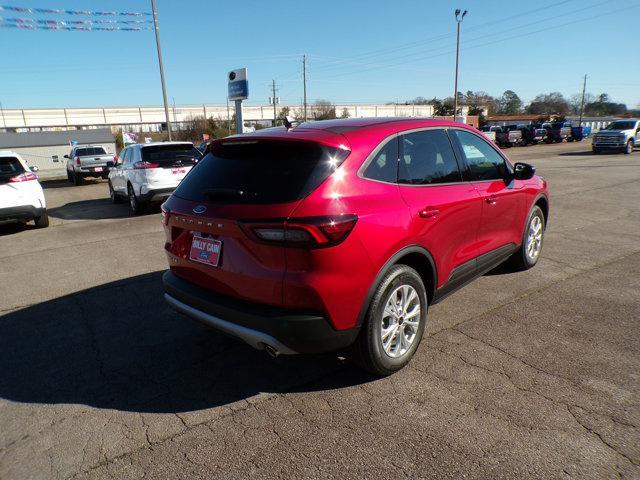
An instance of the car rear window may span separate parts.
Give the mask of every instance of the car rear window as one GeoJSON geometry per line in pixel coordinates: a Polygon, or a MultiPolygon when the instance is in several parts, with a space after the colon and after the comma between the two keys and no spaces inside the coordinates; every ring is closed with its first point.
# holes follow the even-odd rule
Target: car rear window
{"type": "Polygon", "coordinates": [[[322,183],[348,155],[348,151],[319,144],[314,142],[291,141],[253,140],[252,141],[226,142],[212,145],[209,153],[201,159],[178,187],[174,194],[178,197],[194,201],[227,201],[235,203],[258,203],[263,204],[284,203],[304,198],[322,183]]]}
{"type": "Polygon", "coordinates": [[[24,169],[22,165],[18,159],[14,157],[0,157],[0,180],[5,180],[11,177],[24,173],[24,169]]]}
{"type": "Polygon", "coordinates": [[[173,165],[177,163],[188,164],[194,164],[201,154],[193,145],[189,144],[180,145],[172,144],[166,145],[158,145],[143,147],[141,150],[142,159],[145,161],[162,165],[173,165]]]}
{"type": "Polygon", "coordinates": [[[88,147],[84,148],[78,148],[76,151],[76,156],[93,156],[106,155],[106,150],[102,147],[88,147]]]}

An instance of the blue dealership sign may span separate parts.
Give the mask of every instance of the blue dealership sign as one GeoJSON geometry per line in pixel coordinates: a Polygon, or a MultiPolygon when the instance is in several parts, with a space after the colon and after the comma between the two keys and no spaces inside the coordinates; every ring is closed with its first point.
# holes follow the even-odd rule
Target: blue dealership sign
{"type": "Polygon", "coordinates": [[[248,98],[248,87],[247,68],[239,68],[228,73],[228,94],[229,100],[243,100],[248,98]]]}

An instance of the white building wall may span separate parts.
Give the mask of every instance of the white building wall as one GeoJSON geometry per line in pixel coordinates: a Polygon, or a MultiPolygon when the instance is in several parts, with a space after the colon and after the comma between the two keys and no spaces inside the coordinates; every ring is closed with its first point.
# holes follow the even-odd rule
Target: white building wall
{"type": "MultiPolygon", "coordinates": [[[[159,124],[165,122],[164,108],[159,106],[149,107],[134,107],[46,109],[17,109],[3,110],[3,116],[0,116],[0,128],[9,128],[13,129],[42,127],[46,128],[59,127],[64,130],[67,126],[80,127],[96,127],[130,125],[159,124]]],[[[417,116],[428,117],[433,116],[433,107],[429,105],[338,104],[335,112],[339,117],[345,108],[351,117],[368,117],[417,116]]],[[[226,120],[229,116],[233,115],[233,106],[219,105],[184,105],[168,108],[171,122],[182,122],[196,116],[203,116],[226,120]]],[[[273,120],[273,107],[269,105],[243,105],[243,116],[246,121],[264,121],[273,120]]],[[[286,106],[293,112],[301,109],[301,105],[278,105],[277,112],[286,106]]],[[[312,111],[313,105],[307,106],[312,111]]]]}

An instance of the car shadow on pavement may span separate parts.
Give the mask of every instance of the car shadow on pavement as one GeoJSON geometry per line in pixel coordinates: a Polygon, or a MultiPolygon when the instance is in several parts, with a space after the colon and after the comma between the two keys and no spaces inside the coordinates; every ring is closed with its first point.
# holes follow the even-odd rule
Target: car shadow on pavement
{"type": "Polygon", "coordinates": [[[25,224],[20,222],[18,223],[9,223],[0,225],[0,237],[8,235],[13,235],[24,231],[33,230],[37,229],[32,222],[29,224],[25,224]]]}
{"type": "Polygon", "coordinates": [[[116,205],[112,204],[110,198],[95,199],[71,202],[59,207],[51,208],[47,210],[50,217],[66,220],[93,220],[123,218],[131,216],[130,210],[127,203],[116,205]]]}
{"type": "Polygon", "coordinates": [[[587,150],[583,151],[575,151],[558,153],[557,155],[563,157],[572,157],[574,156],[579,157],[590,156],[590,155],[595,158],[599,155],[593,154],[592,150],[587,150]]]}
{"type": "Polygon", "coordinates": [[[94,407],[140,412],[188,412],[225,405],[265,392],[270,393],[332,389],[371,381],[372,377],[332,355],[285,357],[274,358],[177,314],[162,299],[161,272],[154,272],[106,284],[0,315],[0,397],[13,402],[51,404],[82,404],[94,407]]]}

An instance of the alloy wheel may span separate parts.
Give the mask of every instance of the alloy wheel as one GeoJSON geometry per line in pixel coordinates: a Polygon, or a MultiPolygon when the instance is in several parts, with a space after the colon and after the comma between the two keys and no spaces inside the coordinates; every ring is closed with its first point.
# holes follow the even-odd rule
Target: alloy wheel
{"type": "Polygon", "coordinates": [[[414,288],[410,285],[405,284],[400,286],[393,290],[386,300],[381,323],[381,341],[384,352],[390,357],[397,358],[405,354],[410,348],[416,337],[420,323],[421,313],[421,308],[420,297],[414,288]]]}
{"type": "Polygon", "coordinates": [[[542,245],[543,227],[541,218],[536,215],[531,220],[528,231],[526,245],[526,251],[527,255],[531,261],[535,261],[538,257],[540,253],[542,245]]]}

